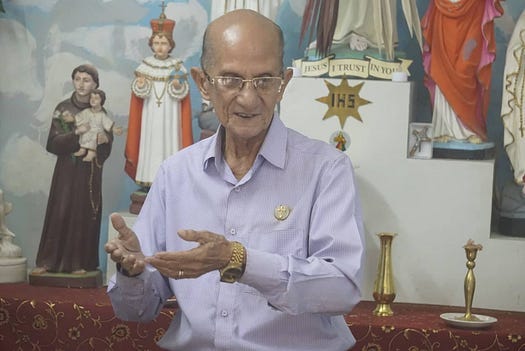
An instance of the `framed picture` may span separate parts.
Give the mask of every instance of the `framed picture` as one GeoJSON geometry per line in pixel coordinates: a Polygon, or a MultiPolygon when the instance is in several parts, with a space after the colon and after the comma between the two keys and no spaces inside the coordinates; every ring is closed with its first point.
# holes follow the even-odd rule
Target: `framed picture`
{"type": "Polygon", "coordinates": [[[410,123],[409,128],[407,158],[426,159],[432,159],[433,141],[433,128],[431,123],[410,123]]]}

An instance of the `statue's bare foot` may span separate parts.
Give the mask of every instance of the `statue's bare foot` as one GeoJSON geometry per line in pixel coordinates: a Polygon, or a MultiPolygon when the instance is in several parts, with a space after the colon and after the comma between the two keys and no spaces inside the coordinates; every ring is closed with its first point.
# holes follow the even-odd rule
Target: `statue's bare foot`
{"type": "Polygon", "coordinates": [[[88,152],[88,153],[83,159],[84,162],[90,162],[95,158],[96,154],[94,153],[92,153],[88,152]]]}
{"type": "Polygon", "coordinates": [[[76,152],[72,154],[75,156],[82,156],[86,154],[86,149],[82,148],[81,148],[76,152]]]}
{"type": "Polygon", "coordinates": [[[443,136],[435,137],[434,140],[435,142],[442,143],[447,143],[451,141],[452,139],[453,138],[447,135],[441,135],[443,136]]]}
{"type": "Polygon", "coordinates": [[[349,39],[349,46],[352,50],[363,51],[367,49],[369,45],[370,42],[364,37],[355,33],[351,33],[349,39]]]}
{"type": "Polygon", "coordinates": [[[467,138],[467,140],[468,142],[474,144],[480,144],[484,141],[478,136],[476,135],[472,135],[467,138]]]}
{"type": "Polygon", "coordinates": [[[72,274],[77,275],[84,275],[88,272],[87,271],[83,269],[80,269],[72,271],[72,274]]]}
{"type": "Polygon", "coordinates": [[[36,275],[40,275],[48,272],[47,267],[37,267],[32,270],[31,274],[36,275]]]}

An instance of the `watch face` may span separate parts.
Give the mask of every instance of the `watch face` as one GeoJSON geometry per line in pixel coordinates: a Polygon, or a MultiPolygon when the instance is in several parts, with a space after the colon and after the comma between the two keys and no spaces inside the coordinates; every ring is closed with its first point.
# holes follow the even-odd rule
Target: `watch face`
{"type": "Polygon", "coordinates": [[[225,268],[221,273],[221,281],[226,282],[232,283],[235,282],[241,277],[242,273],[242,268],[240,267],[230,267],[232,266],[225,268]]]}

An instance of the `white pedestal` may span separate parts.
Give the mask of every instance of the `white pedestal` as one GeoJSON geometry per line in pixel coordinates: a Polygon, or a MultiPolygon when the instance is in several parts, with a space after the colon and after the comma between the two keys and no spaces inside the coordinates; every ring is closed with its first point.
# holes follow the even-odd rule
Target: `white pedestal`
{"type": "MultiPolygon", "coordinates": [[[[107,285],[112,276],[116,273],[116,264],[113,262],[108,253],[107,257],[107,261],[106,274],[105,280],[107,285]]],[[[127,226],[131,228],[134,225],[137,215],[126,212],[118,212],[123,218],[127,226]]],[[[111,224],[111,219],[109,219],[108,234],[108,241],[116,237],[118,233],[111,224]]]]}
{"type": "Polygon", "coordinates": [[[15,258],[0,258],[0,283],[10,283],[25,282],[27,279],[27,258],[23,257],[19,257],[15,258]]]}
{"type": "MultiPolygon", "coordinates": [[[[470,237],[485,248],[478,254],[475,271],[477,284],[473,307],[481,307],[525,311],[525,302],[520,296],[525,289],[522,269],[525,265],[525,241],[502,240],[491,238],[490,230],[494,160],[481,161],[434,159],[414,159],[408,157],[408,133],[411,116],[412,83],[371,80],[364,82],[359,96],[371,102],[358,108],[362,122],[351,117],[346,120],[344,130],[352,141],[346,152],[353,161],[362,204],[367,243],[363,290],[363,300],[372,300],[373,284],[376,276],[379,253],[379,241],[376,234],[380,232],[398,232],[392,244],[393,272],[397,295],[395,302],[431,303],[464,306],[463,283],[466,272],[466,260],[463,246],[470,237]]],[[[330,94],[323,78],[292,78],[281,104],[281,118],[286,125],[311,137],[328,142],[335,131],[341,130],[337,116],[323,120],[328,105],[315,100],[330,94]]],[[[362,80],[347,80],[350,87],[357,86],[362,80]]],[[[339,86],[341,79],[328,79],[332,84],[339,86]]]]}

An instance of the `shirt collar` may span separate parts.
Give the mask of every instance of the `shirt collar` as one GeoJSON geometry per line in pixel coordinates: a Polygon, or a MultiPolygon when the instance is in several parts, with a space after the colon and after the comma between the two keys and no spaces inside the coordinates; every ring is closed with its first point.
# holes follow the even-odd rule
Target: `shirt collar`
{"type": "MultiPolygon", "coordinates": [[[[284,168],[286,157],[287,129],[283,122],[280,119],[278,113],[275,113],[267,134],[259,152],[259,155],[278,168],[284,168]]],[[[224,127],[221,125],[216,133],[210,137],[212,139],[206,152],[203,162],[203,170],[210,166],[212,159],[217,169],[219,169],[219,164],[223,159],[222,149],[221,146],[224,135],[224,127]]]]}

